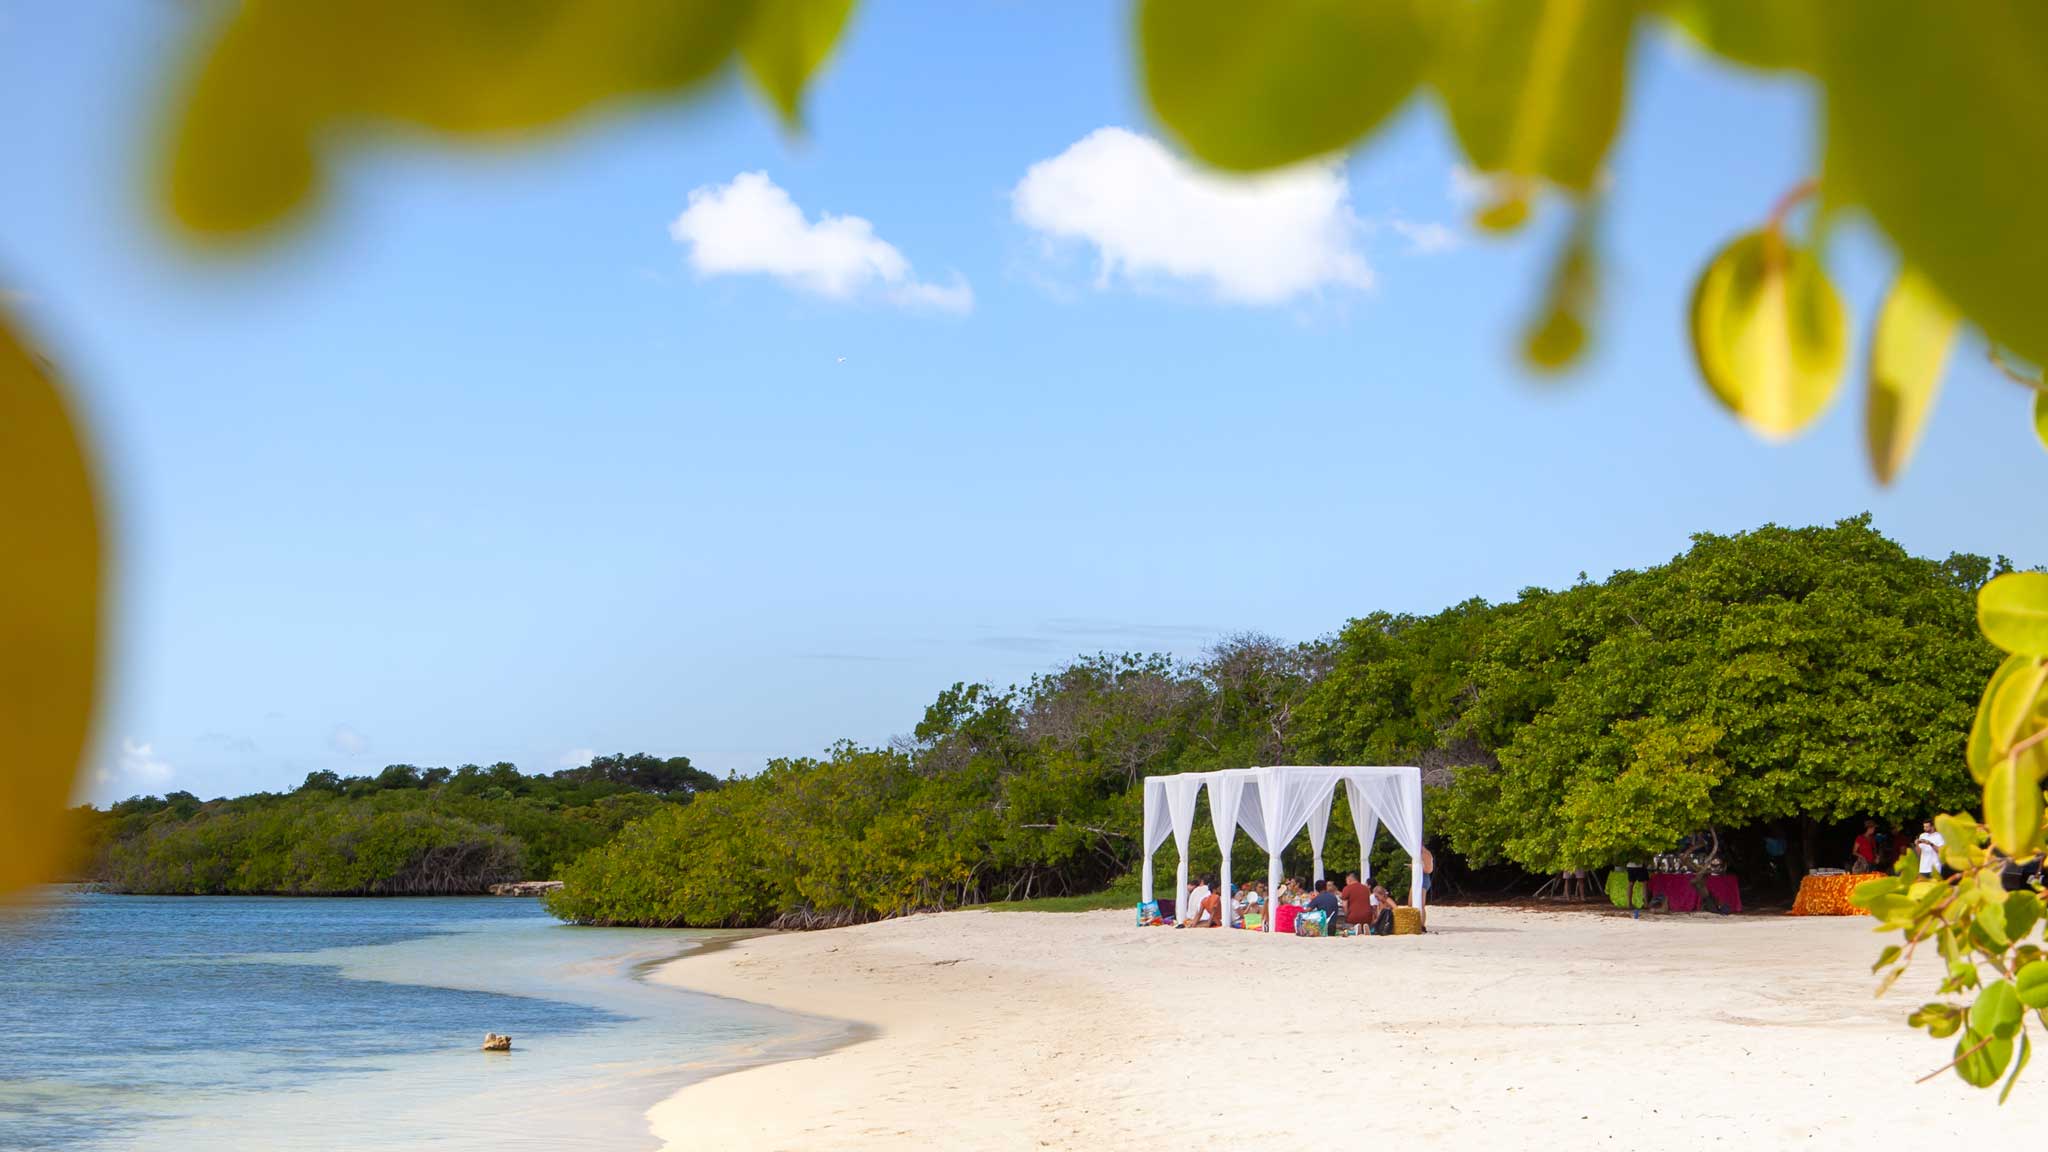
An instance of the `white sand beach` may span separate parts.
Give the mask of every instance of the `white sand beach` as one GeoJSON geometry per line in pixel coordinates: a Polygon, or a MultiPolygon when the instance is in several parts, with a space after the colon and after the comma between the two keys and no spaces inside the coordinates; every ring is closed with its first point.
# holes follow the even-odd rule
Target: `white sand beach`
{"type": "Polygon", "coordinates": [[[1442,907],[1426,937],[1311,940],[1237,932],[1134,929],[1129,912],[1074,914],[964,912],[913,917],[842,930],[762,937],[667,965],[655,978],[689,989],[872,1025],[871,1038],[811,1059],[747,1069],[689,1086],[648,1114],[667,1149],[1290,1149],[1303,1147],[1616,1148],[1935,1146],[1969,1138],[2042,1134],[2048,1083],[2032,1075],[2004,1108],[1946,1074],[1923,1086],[1913,1080],[1945,1063],[1951,1045],[1907,1032],[1901,1020],[1937,978],[1930,966],[1878,1001],[1867,968],[1882,943],[1864,919],[1649,917],[1442,907]]]}

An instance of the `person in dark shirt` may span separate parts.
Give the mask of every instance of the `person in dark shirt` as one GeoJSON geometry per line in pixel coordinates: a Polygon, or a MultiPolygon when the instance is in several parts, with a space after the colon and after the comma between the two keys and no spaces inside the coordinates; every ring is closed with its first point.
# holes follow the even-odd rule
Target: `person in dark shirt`
{"type": "Polygon", "coordinates": [[[1329,916],[1334,917],[1341,911],[1337,892],[1326,879],[1317,879],[1315,883],[1315,894],[1307,904],[1310,909],[1324,912],[1329,916]]]}
{"type": "Polygon", "coordinates": [[[1370,935],[1385,936],[1393,934],[1395,901],[1383,885],[1374,884],[1370,896],[1370,906],[1374,909],[1370,930],[1370,935]]]}

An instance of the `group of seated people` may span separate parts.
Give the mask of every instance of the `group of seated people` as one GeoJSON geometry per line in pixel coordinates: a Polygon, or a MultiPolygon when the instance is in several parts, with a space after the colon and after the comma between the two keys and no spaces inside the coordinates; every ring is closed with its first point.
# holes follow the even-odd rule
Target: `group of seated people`
{"type": "MultiPolygon", "coordinates": [[[[1356,872],[1348,874],[1342,887],[1326,879],[1317,879],[1312,888],[1293,877],[1283,881],[1276,899],[1269,896],[1266,882],[1245,881],[1229,901],[1230,926],[1260,928],[1269,907],[1289,906],[1321,913],[1326,924],[1347,926],[1350,934],[1392,935],[1396,902],[1383,885],[1364,883],[1356,872]]],[[[1225,903],[1211,877],[1198,877],[1179,906],[1184,912],[1176,926],[1182,928],[1222,927],[1225,903]]]]}

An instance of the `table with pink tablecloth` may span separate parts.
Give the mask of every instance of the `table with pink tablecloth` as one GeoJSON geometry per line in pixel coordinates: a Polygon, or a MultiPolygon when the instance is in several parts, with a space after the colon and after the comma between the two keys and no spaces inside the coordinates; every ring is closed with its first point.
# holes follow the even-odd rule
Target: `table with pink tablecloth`
{"type": "MultiPolygon", "coordinates": [[[[1651,899],[1664,898],[1668,910],[1675,912],[1696,912],[1700,905],[1699,892],[1693,887],[1692,876],[1685,874],[1653,874],[1648,881],[1648,894],[1651,899]]],[[[1731,912],[1740,912],[1742,907],[1738,883],[1733,875],[1718,874],[1705,877],[1707,892],[1731,912]]]]}

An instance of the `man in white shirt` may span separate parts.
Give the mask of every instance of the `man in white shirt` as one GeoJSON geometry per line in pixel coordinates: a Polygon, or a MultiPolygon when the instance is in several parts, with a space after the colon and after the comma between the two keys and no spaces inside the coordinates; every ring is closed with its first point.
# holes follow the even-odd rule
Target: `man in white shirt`
{"type": "Polygon", "coordinates": [[[1199,925],[1208,918],[1203,905],[1211,894],[1211,890],[1205,879],[1198,877],[1187,894],[1187,902],[1181,906],[1181,919],[1184,924],[1199,925]]]}
{"type": "Polygon", "coordinates": [[[1937,877],[1940,871],[1940,854],[1945,842],[1944,837],[1936,830],[1932,821],[1923,821],[1923,832],[1915,842],[1918,853],[1918,873],[1922,878],[1937,877]]]}

